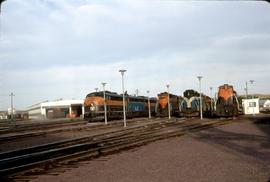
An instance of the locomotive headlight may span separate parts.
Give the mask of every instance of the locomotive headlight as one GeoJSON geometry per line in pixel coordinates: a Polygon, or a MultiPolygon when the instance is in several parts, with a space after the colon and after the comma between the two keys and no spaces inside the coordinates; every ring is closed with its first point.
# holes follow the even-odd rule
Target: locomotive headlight
{"type": "Polygon", "coordinates": [[[96,111],[96,106],[93,104],[91,104],[90,109],[90,111],[96,111]]]}

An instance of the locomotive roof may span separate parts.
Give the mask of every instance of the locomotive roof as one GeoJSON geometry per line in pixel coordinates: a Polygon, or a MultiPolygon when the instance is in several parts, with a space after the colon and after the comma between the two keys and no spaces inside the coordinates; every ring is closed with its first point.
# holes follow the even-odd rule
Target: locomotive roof
{"type": "Polygon", "coordinates": [[[219,86],[219,89],[224,89],[225,87],[230,88],[234,89],[233,88],[233,86],[228,84],[224,84],[224,85],[219,86]]]}
{"type": "MultiPolygon", "coordinates": [[[[85,97],[96,96],[103,96],[103,91],[98,91],[100,92],[94,92],[87,94],[87,96],[85,97]]],[[[118,94],[115,92],[105,91],[106,95],[112,95],[110,96],[115,95],[117,96],[118,94]]]]}
{"type": "MultiPolygon", "coordinates": [[[[122,98],[123,96],[123,94],[118,94],[115,92],[105,91],[105,93],[107,96],[120,97],[122,98]]],[[[148,99],[148,98],[149,97],[143,96],[133,96],[126,94],[125,93],[125,97],[135,99],[148,99]]],[[[103,91],[99,91],[101,92],[95,92],[89,93],[86,97],[96,96],[100,96],[103,97],[103,91]]],[[[149,99],[152,100],[156,100],[156,98],[154,97],[150,97],[149,99]]]]}
{"type": "MultiPolygon", "coordinates": [[[[167,92],[161,92],[163,93],[159,93],[158,96],[167,95],[169,93],[167,92]]],[[[178,96],[170,93],[169,96],[172,97],[178,97],[178,96]]]]}
{"type": "Polygon", "coordinates": [[[232,89],[233,94],[237,95],[237,93],[234,89],[232,85],[226,84],[219,86],[219,91],[222,89],[232,89]]]}

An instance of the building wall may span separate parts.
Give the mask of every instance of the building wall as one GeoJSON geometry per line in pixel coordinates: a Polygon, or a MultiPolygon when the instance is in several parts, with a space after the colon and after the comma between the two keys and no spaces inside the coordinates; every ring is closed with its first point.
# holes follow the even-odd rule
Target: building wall
{"type": "Polygon", "coordinates": [[[82,115],[84,115],[84,100],[58,100],[60,101],[45,102],[38,104],[29,107],[28,111],[29,117],[29,119],[37,119],[48,118],[47,114],[49,113],[49,118],[60,118],[71,117],[72,113],[72,105],[78,105],[82,107],[82,115]],[[66,111],[62,111],[63,109],[65,110],[67,109],[68,110],[68,114],[66,114],[66,111]]]}
{"type": "Polygon", "coordinates": [[[39,105],[36,105],[29,107],[28,112],[29,119],[43,119],[45,118],[45,114],[43,113],[41,108],[41,104],[37,104],[39,105]]]}

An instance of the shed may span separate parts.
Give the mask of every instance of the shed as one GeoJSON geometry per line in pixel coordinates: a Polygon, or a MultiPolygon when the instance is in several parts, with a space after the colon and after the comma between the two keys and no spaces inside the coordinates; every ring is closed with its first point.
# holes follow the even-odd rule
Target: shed
{"type": "Polygon", "coordinates": [[[80,117],[84,115],[84,100],[58,100],[54,101],[48,101],[40,103],[33,105],[28,108],[29,119],[39,119],[64,118],[73,118],[80,117]]]}
{"type": "Polygon", "coordinates": [[[258,114],[259,112],[259,99],[257,98],[253,99],[242,99],[243,113],[246,114],[258,114]]]}

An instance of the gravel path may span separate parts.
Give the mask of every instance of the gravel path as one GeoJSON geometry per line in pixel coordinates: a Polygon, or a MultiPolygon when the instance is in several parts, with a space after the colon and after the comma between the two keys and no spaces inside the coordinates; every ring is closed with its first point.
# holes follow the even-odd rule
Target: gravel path
{"type": "Polygon", "coordinates": [[[117,154],[106,156],[90,161],[85,161],[65,169],[52,170],[47,174],[34,177],[29,181],[34,182],[43,182],[47,181],[54,182],[58,181],[69,182],[87,182],[91,181],[100,182],[152,182],[156,182],[203,181],[207,182],[226,181],[252,181],[267,182],[270,178],[270,124],[259,123],[255,124],[248,120],[245,122],[236,123],[186,135],[186,136],[168,139],[152,143],[148,145],[117,154]]]}

